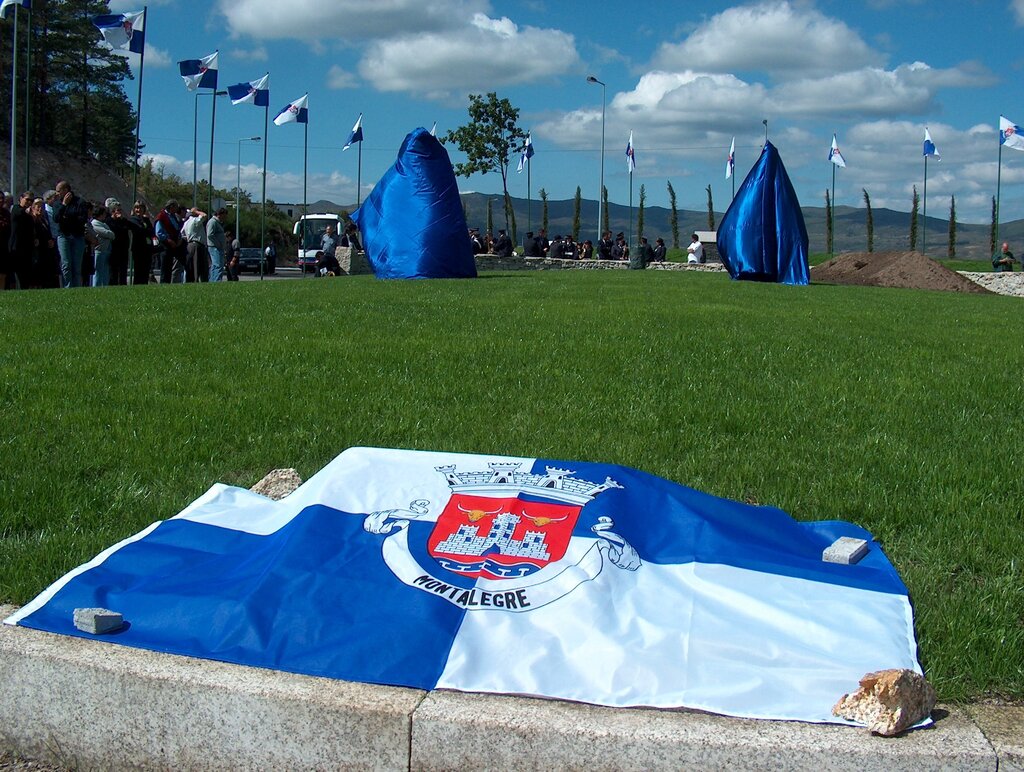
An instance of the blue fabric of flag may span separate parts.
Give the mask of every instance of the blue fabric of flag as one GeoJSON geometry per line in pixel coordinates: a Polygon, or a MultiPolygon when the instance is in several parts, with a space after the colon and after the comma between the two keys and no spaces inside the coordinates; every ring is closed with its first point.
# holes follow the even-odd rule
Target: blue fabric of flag
{"type": "Polygon", "coordinates": [[[308,123],[308,94],[306,94],[282,108],[274,119],[275,125],[282,125],[293,122],[300,123],[308,123]]]}
{"type": "Polygon", "coordinates": [[[907,588],[869,532],[842,521],[798,522],[779,509],[728,501],[628,467],[600,463],[352,447],[280,502],[245,490],[217,484],[172,520],[156,523],[69,573],[5,622],[89,639],[73,625],[73,609],[103,607],[123,613],[126,627],[100,639],[122,645],[319,676],[398,686],[537,695],[615,706],[692,707],[734,715],[832,722],[831,706],[867,672],[892,667],[919,669],[907,588]],[[869,553],[855,566],[822,562],[822,551],[841,536],[866,539],[869,553]]]}
{"type": "Polygon", "coordinates": [[[363,141],[363,133],[361,124],[362,120],[362,114],[360,114],[345,144],[342,149],[343,152],[356,143],[363,141]]]}
{"type": "Polygon", "coordinates": [[[930,135],[928,128],[926,128],[923,144],[923,155],[926,157],[933,157],[937,160],[941,160],[941,157],[930,135]]]}
{"type": "Polygon", "coordinates": [[[800,285],[809,284],[808,236],[798,199],[778,151],[770,142],[766,142],[759,159],[744,181],[719,225],[717,243],[721,260],[732,278],[800,285]]]}
{"type": "Polygon", "coordinates": [[[396,162],[383,176],[352,218],[362,234],[367,257],[377,277],[384,279],[436,278],[468,278],[478,275],[468,236],[465,217],[452,164],[444,146],[424,128],[420,127],[407,135],[400,148],[396,162]]]}
{"type": "Polygon", "coordinates": [[[94,18],[93,23],[100,31],[106,43],[115,49],[125,49],[138,54],[143,54],[145,37],[144,26],[145,12],[101,15],[94,18]]]}
{"type": "Polygon", "coordinates": [[[263,107],[269,106],[269,73],[256,81],[246,82],[228,86],[227,89],[229,97],[234,105],[243,104],[250,104],[263,107]]]}
{"type": "Polygon", "coordinates": [[[204,88],[217,89],[218,52],[213,53],[201,59],[185,60],[179,62],[179,71],[189,91],[204,88]]]}

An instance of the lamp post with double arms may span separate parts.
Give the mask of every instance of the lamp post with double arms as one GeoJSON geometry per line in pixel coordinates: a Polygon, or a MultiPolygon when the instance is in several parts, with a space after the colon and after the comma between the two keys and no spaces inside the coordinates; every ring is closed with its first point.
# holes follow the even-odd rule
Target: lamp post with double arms
{"type": "Polygon", "coordinates": [[[606,84],[595,77],[591,75],[586,78],[588,83],[596,84],[602,86],[602,124],[601,147],[600,170],[600,186],[598,194],[599,206],[599,212],[597,228],[597,237],[599,242],[602,236],[602,225],[604,217],[604,168],[605,146],[606,91],[606,84]]]}

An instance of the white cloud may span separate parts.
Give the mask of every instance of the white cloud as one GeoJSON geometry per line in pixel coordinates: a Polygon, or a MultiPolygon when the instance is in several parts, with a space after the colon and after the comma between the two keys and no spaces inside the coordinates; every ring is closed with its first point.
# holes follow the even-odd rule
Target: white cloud
{"type": "Polygon", "coordinates": [[[230,51],[230,56],[234,58],[249,61],[260,61],[258,62],[268,61],[269,55],[265,46],[261,45],[257,45],[250,48],[244,48],[234,49],[230,51]]]}
{"type": "Polygon", "coordinates": [[[1018,25],[1024,25],[1024,0],[1012,0],[1010,7],[1016,18],[1018,25]]]}
{"type": "Polygon", "coordinates": [[[486,0],[434,0],[428,3],[417,0],[334,0],[326,3],[321,0],[291,0],[286,3],[279,0],[218,0],[218,7],[233,35],[247,35],[257,39],[292,38],[309,41],[334,39],[358,42],[368,39],[393,36],[420,31],[437,32],[464,24],[463,20],[478,12],[487,11],[489,6],[486,0]]]}
{"type": "Polygon", "coordinates": [[[665,69],[698,68],[713,72],[759,71],[785,77],[814,75],[821,76],[842,69],[855,69],[883,64],[883,56],[869,47],[856,32],[841,21],[831,18],[812,8],[794,5],[788,2],[765,2],[760,4],[730,8],[702,24],[681,43],[662,43],[653,60],[657,67],[665,69]]]}
{"type": "MultiPolygon", "coordinates": [[[[171,60],[168,52],[149,43],[145,45],[145,66],[155,68],[164,68],[170,66],[171,60]]],[[[140,58],[138,54],[122,49],[114,49],[112,52],[129,60],[129,65],[136,77],[139,67],[140,58]]]]}
{"type": "Polygon", "coordinates": [[[337,65],[332,65],[328,71],[326,83],[329,89],[344,89],[357,88],[358,82],[354,75],[337,65]]]}
{"type": "Polygon", "coordinates": [[[527,82],[562,73],[578,65],[579,59],[573,36],[557,30],[518,26],[508,18],[493,19],[480,12],[472,16],[469,25],[442,33],[426,32],[379,40],[371,44],[360,64],[360,74],[378,89],[384,91],[414,91],[431,94],[478,90],[492,90],[496,87],[527,82]]]}

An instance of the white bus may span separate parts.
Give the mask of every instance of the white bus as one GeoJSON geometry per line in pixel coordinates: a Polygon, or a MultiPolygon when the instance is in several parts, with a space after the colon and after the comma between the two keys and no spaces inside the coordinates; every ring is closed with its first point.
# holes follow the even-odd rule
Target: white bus
{"type": "Polygon", "coordinates": [[[316,253],[320,248],[322,237],[328,225],[333,225],[336,234],[339,239],[343,229],[343,221],[340,215],[329,213],[316,213],[303,216],[295,223],[293,231],[294,235],[299,236],[299,243],[297,255],[297,265],[302,268],[316,266],[316,253]]]}

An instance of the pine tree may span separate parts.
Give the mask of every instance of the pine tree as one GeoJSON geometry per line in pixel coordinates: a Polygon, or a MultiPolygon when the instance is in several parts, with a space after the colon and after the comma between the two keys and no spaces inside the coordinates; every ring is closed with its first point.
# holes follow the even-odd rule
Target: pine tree
{"type": "Polygon", "coordinates": [[[914,184],[913,189],[912,206],[910,224],[910,251],[916,251],[917,245],[918,223],[919,197],[916,188],[914,184]]]}
{"type": "Polygon", "coordinates": [[[611,230],[610,223],[610,218],[607,187],[602,187],[603,217],[602,227],[604,232],[607,232],[611,230]]]}
{"type": "Polygon", "coordinates": [[[712,194],[712,186],[709,184],[706,189],[707,195],[707,217],[708,229],[711,231],[715,231],[715,218],[712,194]]]}
{"type": "Polygon", "coordinates": [[[951,200],[949,220],[949,234],[947,256],[950,260],[956,257],[956,217],[955,196],[951,196],[951,200]]]}
{"type": "Polygon", "coordinates": [[[544,188],[540,188],[539,194],[542,201],[542,228],[546,231],[549,225],[548,194],[544,188]]]}
{"type": "Polygon", "coordinates": [[[581,214],[582,198],[580,186],[577,186],[574,201],[574,212],[572,228],[572,235],[573,241],[578,241],[581,227],[581,214]]]}
{"type": "Polygon", "coordinates": [[[646,200],[646,196],[645,185],[641,183],[639,198],[637,226],[637,239],[639,244],[639,239],[643,237],[644,233],[645,204],[646,200]]]}
{"type": "Polygon", "coordinates": [[[667,181],[667,186],[670,202],[670,224],[673,243],[673,247],[677,249],[680,247],[679,238],[678,212],[677,209],[677,198],[673,187],[671,181],[667,181]]]}
{"type": "Polygon", "coordinates": [[[873,252],[873,241],[874,235],[873,214],[869,195],[865,188],[863,191],[866,208],[867,247],[869,253],[873,252]]]}
{"type": "Polygon", "coordinates": [[[830,257],[833,253],[833,214],[829,191],[827,188],[825,191],[826,239],[826,247],[830,257]]]}

